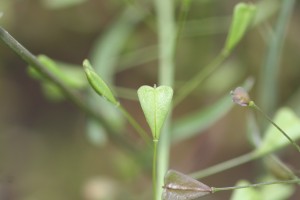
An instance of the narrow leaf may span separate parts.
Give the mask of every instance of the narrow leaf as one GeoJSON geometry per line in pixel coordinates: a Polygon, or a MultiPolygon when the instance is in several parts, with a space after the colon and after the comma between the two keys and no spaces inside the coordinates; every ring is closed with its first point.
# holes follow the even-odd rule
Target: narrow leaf
{"type": "Polygon", "coordinates": [[[197,199],[200,197],[211,194],[212,192],[212,188],[186,175],[177,171],[173,170],[170,170],[166,173],[164,181],[165,183],[163,187],[164,188],[163,192],[162,197],[163,200],[190,200],[197,199]]]}
{"type": "MultiPolygon", "coordinates": [[[[66,63],[58,62],[44,55],[38,55],[37,57],[38,59],[47,69],[50,72],[57,78],[64,82],[64,84],[68,85],[70,87],[77,89],[81,89],[87,87],[87,82],[85,79],[85,74],[79,66],[72,65],[66,63]]],[[[44,77],[36,70],[31,66],[29,66],[27,71],[32,78],[42,81],[46,81],[44,77]]]]}
{"type": "MultiPolygon", "coordinates": [[[[277,124],[288,134],[290,138],[296,141],[296,140],[300,138],[300,121],[299,117],[297,117],[291,109],[287,108],[281,108],[277,113],[275,116],[274,121],[277,124]]],[[[256,151],[257,154],[261,155],[275,151],[286,146],[290,144],[289,140],[286,139],[273,125],[269,125],[269,127],[264,135],[265,135],[262,142],[260,146],[256,151]]]]}
{"type": "Polygon", "coordinates": [[[240,3],[235,6],[234,11],[233,18],[225,46],[225,51],[230,52],[237,44],[241,39],[251,24],[256,12],[256,7],[252,4],[240,3]]]}
{"type": "Polygon", "coordinates": [[[154,139],[158,139],[162,127],[171,105],[172,96],[173,96],[173,89],[167,86],[152,87],[148,86],[141,86],[138,90],[138,94],[139,100],[147,121],[149,125],[154,139]]]}
{"type": "MultiPolygon", "coordinates": [[[[78,66],[73,66],[69,64],[61,63],[59,63],[48,57],[44,55],[38,55],[37,57],[38,59],[45,67],[50,73],[62,82],[67,86],[74,89],[82,89],[87,87],[88,86],[87,82],[85,78],[85,75],[81,68],[76,67],[78,66]]],[[[47,98],[53,101],[60,101],[64,99],[64,95],[61,91],[59,87],[58,87],[43,76],[41,73],[31,66],[28,66],[27,71],[30,76],[31,77],[41,82],[43,92],[47,98]]]]}
{"type": "Polygon", "coordinates": [[[115,105],[117,105],[119,104],[117,100],[115,98],[111,90],[110,89],[98,74],[96,74],[88,60],[86,58],[83,63],[84,70],[86,74],[88,80],[95,92],[107,99],[107,100],[115,105]]]}

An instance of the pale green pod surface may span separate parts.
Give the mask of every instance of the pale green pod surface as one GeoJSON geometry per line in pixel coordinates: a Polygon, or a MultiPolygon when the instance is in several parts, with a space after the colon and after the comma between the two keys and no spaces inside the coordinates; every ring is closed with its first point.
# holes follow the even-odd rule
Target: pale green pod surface
{"type": "Polygon", "coordinates": [[[256,6],[252,4],[240,3],[235,6],[234,11],[233,18],[225,46],[225,50],[226,52],[230,52],[236,45],[241,39],[244,35],[246,31],[252,23],[253,20],[256,12],[256,6]]]}
{"type": "Polygon", "coordinates": [[[141,86],[138,90],[138,95],[141,106],[151,130],[154,139],[158,140],[160,132],[165,120],[171,105],[171,102],[173,94],[173,90],[171,87],[165,86],[153,87],[155,88],[148,86],[141,86]]]}
{"type": "Polygon", "coordinates": [[[117,100],[115,98],[112,92],[105,82],[102,79],[94,70],[91,65],[89,61],[86,58],[83,63],[84,70],[86,74],[88,80],[90,84],[96,93],[107,99],[107,100],[115,105],[117,105],[119,104],[117,100]]]}

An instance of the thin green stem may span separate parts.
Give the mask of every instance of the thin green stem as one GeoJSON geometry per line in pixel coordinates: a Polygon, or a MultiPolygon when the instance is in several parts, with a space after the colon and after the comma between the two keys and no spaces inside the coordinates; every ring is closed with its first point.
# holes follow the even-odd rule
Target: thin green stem
{"type": "Polygon", "coordinates": [[[174,107],[178,105],[183,100],[194,90],[210,76],[220,65],[229,55],[229,52],[223,50],[211,63],[206,66],[195,76],[178,89],[178,94],[174,101],[174,107]]]}
{"type": "Polygon", "coordinates": [[[281,2],[282,4],[277,22],[274,33],[273,37],[269,37],[268,45],[269,44],[265,62],[262,68],[261,84],[260,95],[260,104],[262,107],[268,114],[273,111],[276,106],[277,97],[278,79],[280,71],[280,61],[284,43],[286,33],[289,20],[294,8],[295,0],[285,0],[281,2]]]}
{"type": "Polygon", "coordinates": [[[125,117],[131,125],[137,132],[140,136],[145,142],[147,145],[151,146],[151,142],[150,144],[151,139],[149,135],[147,133],[137,122],[131,115],[124,107],[120,105],[119,108],[125,117]]]}
{"type": "Polygon", "coordinates": [[[241,189],[253,187],[259,187],[268,185],[279,184],[289,184],[300,183],[300,179],[294,179],[292,180],[287,180],[279,181],[281,180],[275,181],[273,181],[261,183],[247,185],[241,186],[225,187],[220,188],[212,187],[212,193],[218,192],[221,191],[233,190],[237,189],[241,189]]]}
{"type": "Polygon", "coordinates": [[[300,153],[300,148],[296,142],[289,137],[287,133],[278,126],[268,115],[264,112],[252,101],[253,102],[249,105],[261,113],[268,121],[282,133],[290,142],[300,153]]]}
{"type": "Polygon", "coordinates": [[[186,18],[187,18],[191,2],[191,0],[185,0],[181,1],[181,6],[179,18],[179,22],[176,35],[175,47],[174,50],[176,50],[178,46],[180,35],[181,37],[182,32],[186,22],[186,18]]]}
{"type": "MultiPolygon", "coordinates": [[[[159,85],[164,85],[172,87],[174,80],[174,60],[176,32],[175,24],[174,9],[174,0],[154,0],[155,8],[157,15],[157,20],[159,47],[159,66],[158,70],[159,72],[158,77],[158,81],[159,85]]],[[[170,135],[171,131],[170,129],[171,125],[171,121],[170,117],[172,112],[170,110],[169,116],[166,120],[164,126],[160,135],[158,146],[157,169],[157,180],[156,187],[157,191],[156,196],[156,200],[161,198],[164,176],[168,168],[169,162],[170,140],[170,135]]]]}
{"type": "Polygon", "coordinates": [[[157,148],[158,140],[153,140],[154,147],[153,152],[153,164],[152,171],[153,191],[153,199],[155,200],[159,200],[157,193],[157,148]]]}
{"type": "Polygon", "coordinates": [[[115,131],[109,124],[106,120],[102,118],[99,114],[92,109],[84,102],[83,102],[78,93],[77,93],[64,84],[64,82],[59,79],[55,76],[30,52],[23,46],[4,29],[0,26],[0,39],[18,55],[28,64],[30,65],[39,72],[47,79],[53,83],[60,88],[63,94],[72,102],[89,116],[93,118],[101,124],[102,124],[105,129],[112,134],[108,134],[114,142],[120,144],[128,149],[133,149],[133,147],[124,137],[117,133],[115,131]]]}
{"type": "Polygon", "coordinates": [[[256,159],[259,157],[258,154],[255,153],[255,151],[251,152],[246,154],[232,159],[221,163],[208,168],[191,174],[190,176],[196,179],[200,179],[217,173],[224,171],[248,162],[256,159]]]}

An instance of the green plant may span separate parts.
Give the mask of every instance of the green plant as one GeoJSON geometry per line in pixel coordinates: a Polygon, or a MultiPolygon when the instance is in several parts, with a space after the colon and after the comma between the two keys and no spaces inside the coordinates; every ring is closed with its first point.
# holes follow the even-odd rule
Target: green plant
{"type": "MultiPolygon", "coordinates": [[[[283,33],[295,2],[290,0],[282,2],[282,12],[279,17],[278,29],[274,38],[267,59],[262,88],[272,96],[270,105],[266,105],[267,94],[261,95],[263,108],[267,107],[268,116],[251,100],[244,89],[235,90],[232,94],[235,102],[243,106],[249,106],[260,112],[271,124],[266,130],[257,124],[257,119],[251,116],[251,127],[249,139],[254,148],[248,153],[189,175],[194,178],[200,178],[207,177],[257,159],[265,159],[274,156],[274,166],[285,174],[285,180],[279,180],[252,185],[246,181],[239,182],[236,187],[220,188],[213,188],[198,182],[188,176],[175,171],[165,174],[169,168],[170,153],[171,145],[182,141],[204,131],[215,123],[233,108],[228,92],[209,106],[181,118],[173,120],[172,116],[175,109],[181,106],[188,99],[192,93],[200,88],[210,87],[204,85],[210,80],[215,80],[213,76],[218,74],[242,39],[249,30],[255,28],[268,17],[264,10],[274,3],[266,0],[259,4],[252,4],[240,3],[235,6],[230,27],[226,26],[228,33],[224,46],[220,48],[219,54],[212,59],[193,76],[182,84],[174,77],[180,49],[181,39],[185,33],[186,26],[190,23],[187,19],[191,6],[194,2],[190,0],[175,2],[171,0],[155,0],[154,5],[157,28],[153,28],[153,20],[148,18],[151,13],[136,1],[126,1],[126,8],[107,32],[97,41],[90,58],[83,61],[83,68],[74,68],[43,55],[35,56],[14,39],[4,28],[0,27],[0,38],[28,64],[28,71],[31,76],[40,82],[46,95],[53,100],[67,99],[71,101],[88,116],[87,123],[89,137],[98,144],[104,145],[107,138],[131,156],[137,161],[138,165],[145,170],[152,171],[153,199],[159,200],[163,194],[165,199],[193,199],[219,191],[244,188],[248,185],[255,187],[276,183],[299,183],[299,179],[291,169],[276,157],[275,152],[288,146],[289,142],[300,151],[299,145],[295,142],[299,139],[300,121],[291,109],[283,107],[275,107],[276,101],[273,96],[277,96],[274,90],[276,77],[275,73],[278,69],[269,69],[272,64],[277,63],[284,37],[283,33]],[[115,86],[114,79],[117,70],[121,71],[144,62],[148,62],[159,57],[157,86],[153,83],[154,87],[143,85],[137,91],[115,86]],[[157,31],[158,45],[152,46],[122,57],[121,53],[130,35],[141,21],[145,22],[151,28],[157,31]],[[139,100],[152,134],[152,139],[145,129],[139,124],[137,118],[122,104],[121,97],[129,99],[139,100]],[[137,140],[130,137],[125,125],[125,120],[129,123],[136,133],[137,140]],[[175,6],[180,6],[178,24],[176,24],[175,6]],[[264,135],[255,134],[254,127],[264,132],[264,135]],[[123,62],[123,68],[114,69],[118,62],[123,62]],[[277,110],[274,119],[269,116],[269,112],[277,110]],[[191,181],[195,187],[191,190],[186,187],[191,181]],[[278,134],[278,130],[289,140],[285,140],[278,134]],[[141,138],[142,148],[136,144],[141,138]],[[149,165],[152,161],[152,170],[148,170],[149,165]],[[172,184],[180,189],[172,189],[172,184]],[[199,192],[200,187],[205,188],[199,192]],[[102,96],[100,100],[97,95],[102,96]],[[271,70],[273,75],[269,75],[271,70]]],[[[232,199],[239,199],[244,196],[250,196],[254,199],[267,199],[264,193],[266,189],[257,190],[247,188],[244,193],[238,191],[233,194],[232,199]]],[[[281,192],[282,199],[288,199],[292,192],[291,186],[285,186],[290,193],[281,192]]],[[[249,91],[252,85],[248,78],[243,85],[249,91]]],[[[218,80],[232,78],[221,73],[218,80]]],[[[67,6],[59,3],[51,7],[67,6]]],[[[74,5],[83,2],[74,0],[74,5]]],[[[205,88],[199,92],[205,94],[205,88]]],[[[270,173],[266,173],[269,180],[270,173]]]]}

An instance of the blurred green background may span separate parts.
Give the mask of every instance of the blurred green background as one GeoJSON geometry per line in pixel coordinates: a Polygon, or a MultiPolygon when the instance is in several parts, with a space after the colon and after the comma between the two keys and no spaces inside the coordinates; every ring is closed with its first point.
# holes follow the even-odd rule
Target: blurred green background
{"type": "MultiPolygon", "coordinates": [[[[120,134],[125,134],[133,146],[143,152],[138,155],[112,141],[107,133],[87,118],[85,114],[70,102],[53,93],[38,81],[30,77],[27,71],[27,65],[1,41],[0,46],[0,200],[64,200],[68,199],[79,200],[150,199],[152,190],[151,175],[151,152],[145,151],[145,145],[134,131],[114,109],[107,108],[104,102],[90,94],[80,65],[85,58],[90,58],[95,66],[102,66],[98,70],[106,81],[111,84],[120,98],[121,102],[144,128],[149,131],[134,92],[142,85],[153,85],[157,83],[158,50],[155,9],[151,0],[23,0],[0,0],[0,11],[4,13],[0,20],[0,25],[4,28],[35,55],[44,54],[55,60],[62,62],[69,75],[77,79],[82,96],[88,98],[87,102],[99,109],[103,116],[108,118],[120,134]]],[[[271,116],[282,105],[290,106],[300,117],[300,70],[299,41],[300,25],[300,5],[298,0],[293,5],[293,11],[288,22],[278,63],[278,71],[272,74],[275,70],[266,71],[265,65],[271,42],[283,2],[279,0],[252,1],[259,4],[261,19],[248,33],[232,54],[212,76],[177,107],[173,113],[175,121],[196,110],[203,110],[228,94],[234,88],[250,77],[254,77],[255,83],[250,93],[253,99],[260,101],[271,116]],[[270,107],[266,106],[261,99],[265,82],[266,78],[272,76],[275,80],[276,96],[270,95],[270,107]]],[[[240,1],[194,0],[191,4],[185,25],[177,47],[175,60],[176,70],[175,90],[188,80],[218,55],[224,44],[229,27],[233,8],[240,1]]],[[[190,136],[183,136],[172,145],[170,167],[186,173],[196,171],[247,152],[253,148],[247,140],[247,110],[239,107],[235,107],[229,111],[225,111],[203,130],[197,132],[190,136]]],[[[218,187],[234,185],[239,179],[248,179],[253,182],[257,182],[257,178],[267,170],[263,163],[259,160],[201,180],[209,185],[218,187]]],[[[295,171],[299,170],[300,162],[294,150],[289,147],[278,153],[282,160],[295,171]]],[[[231,192],[224,192],[203,198],[206,199],[229,199],[231,192]]],[[[174,1],[177,20],[179,18],[181,1],[174,1]]],[[[299,199],[300,193],[297,189],[289,199],[299,199]]],[[[265,123],[263,118],[258,117],[259,124],[265,123]]]]}

